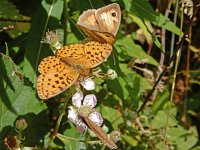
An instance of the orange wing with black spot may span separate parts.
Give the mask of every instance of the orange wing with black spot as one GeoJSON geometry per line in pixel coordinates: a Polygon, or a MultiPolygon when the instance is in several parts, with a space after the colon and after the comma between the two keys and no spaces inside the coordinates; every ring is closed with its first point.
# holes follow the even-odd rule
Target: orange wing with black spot
{"type": "Polygon", "coordinates": [[[79,75],[79,73],[72,68],[68,66],[61,61],[55,56],[50,56],[48,57],[43,59],[40,64],[38,69],[41,74],[38,78],[37,81],[37,91],[40,98],[46,100],[44,99],[48,99],[57,95],[64,91],[74,84],[74,83],[77,79],[79,75]]]}

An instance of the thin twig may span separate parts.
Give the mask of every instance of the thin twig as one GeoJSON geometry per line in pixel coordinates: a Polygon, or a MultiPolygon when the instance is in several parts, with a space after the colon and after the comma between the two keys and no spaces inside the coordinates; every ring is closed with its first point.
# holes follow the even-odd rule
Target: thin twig
{"type": "Polygon", "coordinates": [[[1,30],[0,28],[0,32],[11,30],[14,28],[14,25],[7,25],[9,26],[4,26],[1,30]]]}
{"type": "MultiPolygon", "coordinates": [[[[63,135],[59,133],[58,132],[55,136],[59,138],[61,138],[72,141],[77,141],[81,142],[86,143],[86,141],[84,140],[71,137],[63,135]]],[[[99,140],[95,141],[87,141],[87,145],[88,144],[94,145],[95,144],[101,144],[103,143],[99,140]]]]}
{"type": "MultiPolygon", "coordinates": [[[[171,41],[170,50],[170,58],[173,54],[174,47],[175,37],[175,33],[172,33],[171,41]]],[[[173,22],[175,25],[177,21],[178,11],[179,5],[179,1],[177,0],[175,6],[175,10],[173,22]]],[[[171,65],[172,65],[172,64],[171,63],[171,65]]]]}
{"type": "MultiPolygon", "coordinates": [[[[190,48],[189,48],[191,44],[192,43],[189,43],[187,48],[187,52],[186,65],[186,69],[185,73],[186,71],[185,78],[185,93],[183,107],[183,115],[181,120],[182,120],[185,125],[188,125],[187,116],[186,118],[187,110],[187,102],[188,96],[187,98],[188,94],[190,81],[190,48]]],[[[191,39],[192,33],[192,27],[190,28],[189,39],[191,39]]]]}
{"type": "MultiPolygon", "coordinates": [[[[171,92],[170,92],[171,94],[169,107],[168,111],[169,115],[171,111],[171,106],[173,95],[175,85],[175,81],[177,72],[177,68],[179,63],[180,53],[181,49],[182,48],[178,49],[176,60],[176,62],[174,72],[174,77],[173,75],[174,79],[172,85],[171,92]]],[[[165,123],[166,123],[164,130],[164,135],[163,140],[162,149],[165,149],[167,138],[167,128],[169,121],[169,117],[168,115],[165,123]]],[[[181,28],[180,28],[182,32],[182,20],[181,22],[181,28]]],[[[174,40],[172,44],[173,44],[174,47],[174,40]]],[[[179,3],[179,0],[176,2],[179,3]]],[[[169,64],[172,66],[172,63],[169,64]]],[[[178,7],[175,8],[178,9],[178,7]]],[[[174,10],[177,11],[179,10],[174,10]]],[[[171,52],[170,55],[171,57],[171,52]]],[[[180,38],[179,39],[180,41],[180,38]]]]}
{"type": "MultiPolygon", "coordinates": [[[[159,68],[163,68],[164,61],[165,59],[166,43],[165,44],[166,38],[166,29],[162,28],[162,30],[161,34],[162,32],[161,36],[162,34],[161,38],[162,48],[163,52],[161,52],[160,57],[159,65],[156,73],[157,73],[156,75],[156,79],[155,79],[156,81],[159,77],[161,73],[161,72],[159,68]]],[[[169,15],[172,2],[172,0],[168,0],[168,5],[165,12],[165,17],[168,17],[169,15]]],[[[155,88],[154,92],[152,94],[152,99],[154,100],[158,92],[158,88],[155,88]]],[[[161,80],[158,84],[158,85],[161,84],[161,80]]]]}
{"type": "Polygon", "coordinates": [[[67,24],[68,26],[68,0],[64,0],[63,14],[64,26],[64,36],[63,45],[66,45],[67,43],[68,28],[67,24]]]}
{"type": "Polygon", "coordinates": [[[141,121],[140,123],[140,118],[138,116],[135,120],[135,121],[139,128],[143,135],[144,134],[150,134],[150,132],[144,129],[144,126],[143,128],[141,121]]]}

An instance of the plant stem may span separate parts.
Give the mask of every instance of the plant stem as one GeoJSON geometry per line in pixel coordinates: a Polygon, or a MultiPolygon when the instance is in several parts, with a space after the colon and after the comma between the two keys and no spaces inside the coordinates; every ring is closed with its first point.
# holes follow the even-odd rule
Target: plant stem
{"type": "MultiPolygon", "coordinates": [[[[183,115],[181,119],[186,126],[188,125],[187,116],[186,118],[187,114],[187,103],[188,95],[190,80],[190,48],[189,48],[191,44],[190,45],[190,41],[187,48],[186,68],[185,79],[185,93],[183,105],[183,115]]],[[[192,27],[190,28],[189,39],[191,39],[192,35],[191,36],[192,31],[192,27]]]]}
{"type": "Polygon", "coordinates": [[[61,113],[58,119],[54,130],[50,138],[47,143],[44,147],[44,149],[47,149],[48,147],[54,140],[58,131],[62,118],[65,114],[65,111],[68,105],[69,98],[66,97],[66,101],[65,102],[61,113]]]}
{"type": "Polygon", "coordinates": [[[63,11],[63,21],[64,19],[63,25],[64,23],[64,29],[62,30],[64,30],[63,45],[66,45],[67,44],[67,40],[68,28],[67,23],[68,25],[68,0],[64,0],[63,11]]]}

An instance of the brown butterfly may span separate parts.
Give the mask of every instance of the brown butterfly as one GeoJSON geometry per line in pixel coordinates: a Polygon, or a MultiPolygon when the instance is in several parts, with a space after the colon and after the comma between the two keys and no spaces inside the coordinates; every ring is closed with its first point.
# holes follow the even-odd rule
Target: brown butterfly
{"type": "Polygon", "coordinates": [[[88,127],[92,130],[102,143],[109,147],[111,149],[116,149],[118,148],[114,141],[108,137],[108,135],[103,131],[101,127],[100,127],[95,123],[91,121],[91,120],[86,117],[84,119],[88,127]]]}
{"type": "Polygon", "coordinates": [[[84,11],[82,15],[78,18],[77,25],[83,30],[90,40],[99,41],[97,42],[103,43],[107,43],[111,45],[113,45],[115,42],[115,35],[116,35],[119,28],[120,23],[121,19],[121,11],[119,5],[116,3],[114,3],[98,9],[90,9],[86,11],[84,11]]]}

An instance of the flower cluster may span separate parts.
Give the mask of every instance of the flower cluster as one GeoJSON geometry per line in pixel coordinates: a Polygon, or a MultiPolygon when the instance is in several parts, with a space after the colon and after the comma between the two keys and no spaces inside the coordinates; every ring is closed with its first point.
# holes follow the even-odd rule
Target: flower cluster
{"type": "Polygon", "coordinates": [[[101,126],[103,122],[103,118],[102,118],[100,113],[99,113],[93,108],[96,106],[97,102],[96,96],[93,94],[85,95],[87,96],[83,97],[83,93],[81,92],[77,92],[73,95],[72,100],[72,104],[74,105],[68,108],[70,108],[68,112],[68,117],[76,126],[78,130],[78,131],[82,132],[86,131],[88,127],[87,126],[83,120],[82,117],[86,117],[99,126],[101,126]]]}
{"type": "MultiPolygon", "coordinates": [[[[68,117],[76,126],[78,131],[82,132],[86,131],[88,127],[87,126],[83,120],[83,117],[86,117],[99,126],[101,126],[103,122],[103,118],[102,118],[100,113],[99,113],[93,108],[96,106],[97,102],[96,96],[93,94],[86,95],[85,98],[80,90],[78,86],[77,88],[77,92],[73,95],[72,99],[72,103],[74,105],[69,107],[70,108],[68,112],[68,117]]],[[[91,78],[87,77],[80,83],[86,90],[94,90],[95,86],[95,84],[93,80],[91,78]]],[[[114,70],[110,69],[107,72],[106,76],[110,79],[114,80],[117,76],[117,74],[114,70]]]]}

